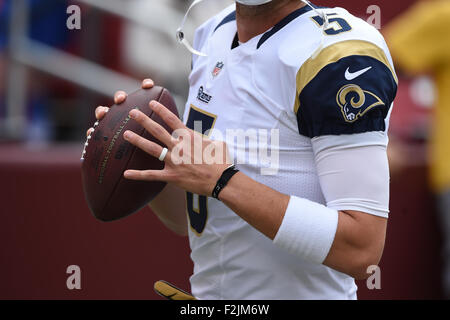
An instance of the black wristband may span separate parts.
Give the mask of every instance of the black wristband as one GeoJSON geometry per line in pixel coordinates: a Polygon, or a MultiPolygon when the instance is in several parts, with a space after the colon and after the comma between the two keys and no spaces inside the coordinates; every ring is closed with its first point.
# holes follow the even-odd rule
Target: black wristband
{"type": "Polygon", "coordinates": [[[216,199],[221,200],[218,198],[219,194],[227,184],[229,181],[239,170],[235,168],[235,165],[232,165],[226,169],[218,180],[212,192],[212,197],[216,199]]]}

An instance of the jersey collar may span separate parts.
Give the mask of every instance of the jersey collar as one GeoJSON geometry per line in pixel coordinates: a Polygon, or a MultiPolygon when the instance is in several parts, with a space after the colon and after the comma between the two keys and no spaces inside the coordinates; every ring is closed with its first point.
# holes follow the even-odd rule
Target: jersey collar
{"type": "MultiPolygon", "coordinates": [[[[263,34],[263,35],[260,39],[257,45],[257,49],[259,49],[264,42],[265,42],[276,33],[286,26],[287,25],[292,21],[304,14],[312,10],[312,8],[308,6],[304,6],[304,7],[298,9],[294,11],[288,15],[279,22],[271,29],[263,34]]],[[[315,8],[319,8],[317,6],[313,5],[315,8]]]]}
{"type": "MultiPolygon", "coordinates": [[[[308,6],[303,7],[298,9],[292,12],[280,21],[273,27],[262,35],[257,44],[255,49],[259,49],[263,43],[291,22],[302,15],[312,10],[312,8],[308,6]]],[[[228,23],[236,20],[236,11],[233,11],[224,18],[215,28],[213,33],[217,31],[220,27],[228,23]]],[[[231,49],[238,47],[238,43],[237,32],[235,37],[234,37],[231,49]]],[[[315,8],[320,8],[319,6],[311,5],[315,8]]]]}

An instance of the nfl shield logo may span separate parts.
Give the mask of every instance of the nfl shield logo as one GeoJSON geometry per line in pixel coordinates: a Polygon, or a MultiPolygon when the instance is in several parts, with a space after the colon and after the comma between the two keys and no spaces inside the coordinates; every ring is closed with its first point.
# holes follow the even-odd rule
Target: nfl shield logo
{"type": "Polygon", "coordinates": [[[213,77],[214,77],[218,76],[222,69],[223,69],[224,65],[224,63],[222,62],[218,62],[215,67],[212,73],[213,77]]]}

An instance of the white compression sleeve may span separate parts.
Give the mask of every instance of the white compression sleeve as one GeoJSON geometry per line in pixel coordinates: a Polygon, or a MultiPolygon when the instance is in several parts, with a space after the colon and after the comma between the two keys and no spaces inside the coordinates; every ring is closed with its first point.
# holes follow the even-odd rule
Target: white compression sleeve
{"type": "Polygon", "coordinates": [[[359,134],[335,136],[325,136],[311,139],[315,157],[316,165],[322,191],[326,200],[327,207],[339,210],[355,210],[387,218],[389,211],[389,169],[386,149],[387,145],[387,135],[383,132],[369,132],[359,134]]]}

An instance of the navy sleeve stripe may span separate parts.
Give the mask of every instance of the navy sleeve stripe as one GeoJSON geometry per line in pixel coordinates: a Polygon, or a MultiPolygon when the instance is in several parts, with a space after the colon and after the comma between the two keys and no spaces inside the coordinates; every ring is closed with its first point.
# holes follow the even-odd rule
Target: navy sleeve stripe
{"type": "MultiPolygon", "coordinates": [[[[360,40],[348,40],[336,43],[322,50],[317,57],[306,60],[302,65],[297,73],[296,81],[297,91],[297,96],[300,94],[305,86],[316,77],[319,72],[329,64],[335,63],[341,59],[354,55],[371,57],[380,61],[388,67],[397,84],[398,82],[397,77],[393,68],[391,65],[389,60],[383,50],[371,42],[360,40]]],[[[296,99],[294,109],[295,114],[300,106],[300,101],[296,99]]]]}
{"type": "Polygon", "coordinates": [[[302,90],[298,95],[299,107],[297,114],[299,133],[310,138],[325,135],[335,135],[360,133],[372,131],[386,131],[385,120],[397,92],[397,81],[390,69],[386,64],[375,58],[363,55],[352,55],[338,60],[325,66],[302,90]]]}

